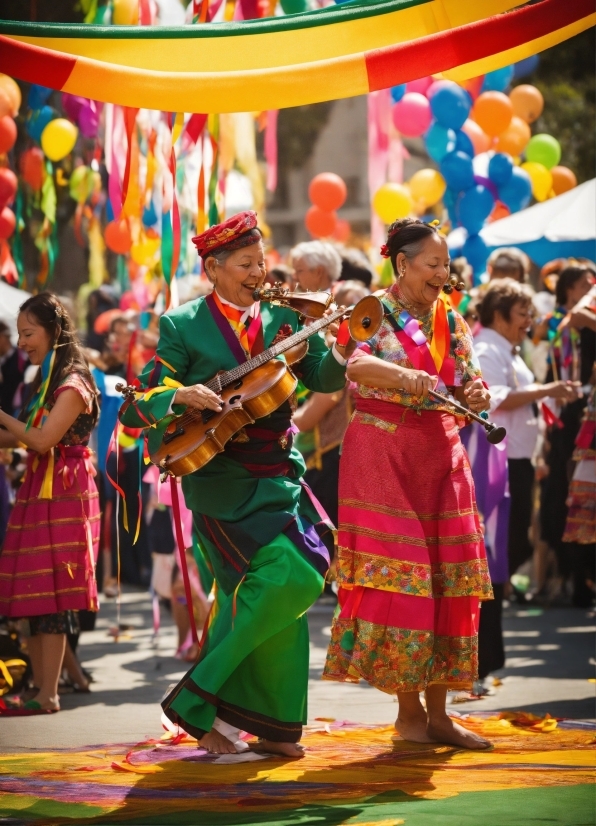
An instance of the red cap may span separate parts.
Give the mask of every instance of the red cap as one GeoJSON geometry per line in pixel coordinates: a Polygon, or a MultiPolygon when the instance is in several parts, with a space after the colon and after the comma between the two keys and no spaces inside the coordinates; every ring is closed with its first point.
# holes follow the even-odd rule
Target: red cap
{"type": "Polygon", "coordinates": [[[257,243],[262,239],[261,231],[257,227],[257,214],[253,211],[245,211],[231,217],[225,221],[210,228],[192,239],[197,249],[199,256],[204,259],[219,250],[234,250],[257,243]]]}

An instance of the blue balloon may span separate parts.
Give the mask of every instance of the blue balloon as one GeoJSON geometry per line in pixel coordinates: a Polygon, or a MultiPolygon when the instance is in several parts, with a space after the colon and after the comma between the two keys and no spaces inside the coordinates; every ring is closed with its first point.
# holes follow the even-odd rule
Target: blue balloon
{"type": "Polygon", "coordinates": [[[488,175],[491,181],[498,186],[503,186],[507,184],[511,178],[512,173],[514,166],[512,159],[507,153],[497,153],[489,160],[488,171],[488,175]]]}
{"type": "Polygon", "coordinates": [[[514,166],[512,170],[512,174],[508,183],[500,187],[498,191],[500,200],[509,208],[512,213],[520,210],[524,208],[529,204],[532,193],[531,179],[526,171],[514,166]]]}
{"type": "Polygon", "coordinates": [[[445,192],[443,198],[443,206],[447,209],[450,221],[454,227],[457,223],[458,218],[457,215],[457,208],[458,193],[449,188],[445,192]]]}
{"type": "Polygon", "coordinates": [[[466,240],[462,248],[462,255],[467,259],[468,263],[472,268],[474,272],[474,285],[479,284],[479,277],[485,270],[488,257],[488,248],[481,236],[477,235],[470,235],[466,240]]]}
{"type": "Polygon", "coordinates": [[[402,84],[391,87],[390,91],[392,100],[395,103],[399,102],[403,97],[406,91],[406,84],[402,84]]]}
{"type": "Polygon", "coordinates": [[[151,201],[149,206],[145,207],[142,217],[142,223],[147,227],[151,227],[157,223],[157,213],[153,201],[151,201]]]}
{"type": "Polygon", "coordinates": [[[470,156],[470,157],[474,157],[475,151],[471,140],[467,134],[460,130],[456,132],[456,140],[455,151],[459,151],[464,153],[470,156]]]}
{"type": "Polygon", "coordinates": [[[460,151],[454,151],[447,154],[440,163],[440,170],[448,186],[457,192],[468,189],[474,184],[474,172],[472,160],[470,156],[460,151]]]}
{"type": "Polygon", "coordinates": [[[26,127],[28,133],[35,141],[39,142],[41,139],[41,135],[47,124],[57,116],[55,111],[49,105],[45,105],[40,109],[32,111],[27,118],[26,127]]]}
{"type": "Polygon", "coordinates": [[[439,123],[444,127],[458,130],[462,127],[469,115],[472,104],[472,99],[468,92],[459,86],[456,85],[442,88],[435,92],[430,100],[431,109],[434,116],[439,123]]]}
{"type": "Polygon", "coordinates": [[[29,90],[27,100],[27,104],[30,109],[37,110],[42,108],[52,93],[52,89],[40,85],[32,84],[29,90]]]}
{"type": "Polygon", "coordinates": [[[438,163],[450,152],[454,151],[456,144],[456,138],[455,133],[452,129],[448,129],[435,122],[431,126],[424,136],[424,140],[427,151],[429,155],[434,161],[438,163]]]}
{"type": "Polygon", "coordinates": [[[459,218],[460,222],[471,235],[477,234],[483,226],[486,219],[490,214],[494,206],[495,199],[490,191],[487,187],[480,185],[475,185],[464,193],[459,203],[458,208],[459,218]]]}
{"type": "Polygon", "coordinates": [[[481,92],[492,91],[497,91],[504,92],[510,84],[514,76],[514,68],[513,64],[493,71],[486,74],[482,85],[481,92]]]}
{"type": "Polygon", "coordinates": [[[539,55],[536,54],[518,62],[513,65],[514,71],[514,78],[517,79],[525,77],[533,73],[538,67],[540,60],[539,55]]]}

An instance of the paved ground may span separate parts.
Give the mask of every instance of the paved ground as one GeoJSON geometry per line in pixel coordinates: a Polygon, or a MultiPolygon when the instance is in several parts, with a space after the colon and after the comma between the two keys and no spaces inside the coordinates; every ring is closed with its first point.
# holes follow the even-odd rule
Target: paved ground
{"type": "MultiPolygon", "coordinates": [[[[122,621],[132,627],[127,636],[116,643],[107,633],[116,620],[115,602],[104,601],[95,631],[82,635],[80,653],[84,663],[93,673],[95,680],[92,694],[63,696],[61,713],[43,718],[4,719],[0,724],[0,751],[13,752],[139,741],[160,734],[160,711],[158,702],[169,685],[183,675],[186,666],[174,658],[175,634],[169,615],[162,613],[162,627],[158,640],[153,641],[151,608],[148,596],[142,593],[128,593],[123,596],[122,621]]],[[[480,701],[457,704],[454,710],[524,709],[533,713],[580,718],[595,718],[595,683],[589,681],[594,671],[594,612],[577,609],[522,610],[506,609],[505,628],[507,648],[507,667],[499,674],[503,683],[492,695],[480,701]]],[[[309,709],[310,719],[320,716],[364,722],[392,722],[398,707],[392,698],[363,684],[355,686],[320,681],[333,609],[332,605],[319,602],[309,613],[312,640],[309,709]]]]}

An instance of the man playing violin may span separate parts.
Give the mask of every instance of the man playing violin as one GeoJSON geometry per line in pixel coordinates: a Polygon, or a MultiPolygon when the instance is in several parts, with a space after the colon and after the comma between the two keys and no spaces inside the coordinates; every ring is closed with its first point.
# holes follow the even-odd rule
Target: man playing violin
{"type": "MultiPolygon", "coordinates": [[[[241,729],[260,738],[255,748],[292,757],[302,756],[299,741],[306,721],[309,647],[306,612],[322,591],[333,537],[331,523],[301,480],[305,467],[301,456],[293,446],[291,399],[270,415],[244,427],[207,465],[181,479],[186,504],[193,512],[196,537],[217,582],[216,600],[196,664],[162,703],[166,717],[200,740],[200,745],[214,753],[233,753],[247,747],[237,733],[241,729]]],[[[147,365],[140,378],[142,389],[120,415],[124,425],[142,427],[191,408],[219,412],[223,398],[205,385],[221,371],[231,370],[302,327],[299,318],[291,309],[253,301],[253,293],[262,286],[266,275],[262,238],[253,212],[240,213],[193,239],[214,289],[211,295],[197,299],[165,314],[160,321],[160,338],[155,359],[147,365]]],[[[329,351],[320,335],[310,337],[308,354],[293,368],[307,388],[320,392],[335,392],[345,385],[345,348],[337,345],[329,351]]]]}

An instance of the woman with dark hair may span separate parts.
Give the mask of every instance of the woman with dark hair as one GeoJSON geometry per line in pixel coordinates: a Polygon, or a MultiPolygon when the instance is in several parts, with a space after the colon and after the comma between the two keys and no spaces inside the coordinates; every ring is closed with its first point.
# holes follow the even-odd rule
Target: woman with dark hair
{"type": "Polygon", "coordinates": [[[468,460],[458,433],[465,420],[455,415],[450,405],[430,398],[429,390],[437,387],[478,413],[488,408],[489,398],[474,356],[470,331],[460,315],[451,308],[443,291],[448,281],[450,260],[446,241],[434,225],[406,218],[392,224],[381,253],[390,259],[397,282],[379,295],[386,311],[380,330],[351,356],[346,375],[357,384],[356,410],[344,439],[340,469],[338,558],[339,612],[334,619],[324,678],[357,683],[361,678],[383,691],[398,695],[399,709],[396,727],[402,738],[419,742],[442,742],[473,749],[487,748],[488,742],[453,722],[445,710],[448,689],[471,689],[477,675],[477,629],[480,599],[491,599],[491,588],[468,460]],[[420,691],[426,692],[426,710],[420,702],[420,691]]]}
{"type": "Polygon", "coordinates": [[[23,443],[29,451],[26,475],[10,517],[5,541],[0,556],[0,615],[28,619],[30,635],[28,644],[37,694],[20,708],[2,710],[0,714],[23,715],[51,713],[59,710],[58,681],[64,654],[67,634],[75,631],[73,612],[84,609],[97,611],[95,569],[99,536],[99,514],[98,497],[87,445],[98,416],[97,390],[81,352],[72,322],[64,306],[50,293],[45,292],[30,298],[21,306],[17,322],[20,346],[33,364],[41,366],[29,398],[17,420],[0,409],[0,447],[13,447],[23,443]]]}

